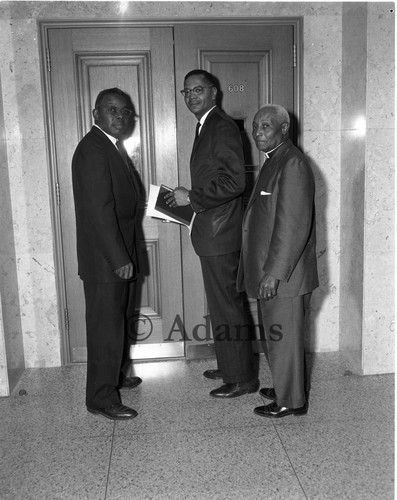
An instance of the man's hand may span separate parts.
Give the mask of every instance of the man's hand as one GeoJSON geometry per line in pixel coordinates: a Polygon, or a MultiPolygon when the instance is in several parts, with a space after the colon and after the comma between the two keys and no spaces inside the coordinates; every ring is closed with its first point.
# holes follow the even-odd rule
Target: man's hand
{"type": "Polygon", "coordinates": [[[115,270],[114,271],[119,278],[127,280],[132,278],[134,273],[134,267],[132,263],[131,262],[115,270]]]}
{"type": "Polygon", "coordinates": [[[277,291],[279,283],[278,279],[266,273],[259,283],[259,287],[258,291],[259,297],[264,299],[269,300],[273,298],[277,295],[277,291]]]}
{"type": "Polygon", "coordinates": [[[188,201],[189,192],[186,188],[182,187],[176,187],[173,192],[168,193],[164,196],[164,200],[165,198],[167,204],[171,207],[182,206],[186,206],[190,204],[190,201],[188,201]]]}

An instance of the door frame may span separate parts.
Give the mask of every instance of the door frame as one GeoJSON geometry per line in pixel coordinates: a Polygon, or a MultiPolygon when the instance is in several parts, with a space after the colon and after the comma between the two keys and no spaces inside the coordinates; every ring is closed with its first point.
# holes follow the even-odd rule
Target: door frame
{"type": "MultiPolygon", "coordinates": [[[[193,18],[153,20],[120,20],[89,21],[85,20],[59,21],[44,20],[38,21],[40,68],[44,108],[44,120],[50,193],[50,205],[53,240],[56,288],[58,303],[58,315],[60,330],[60,337],[61,361],[62,365],[71,364],[70,347],[68,331],[68,320],[63,249],[61,243],[62,239],[61,226],[59,188],[56,165],[56,154],[53,116],[51,78],[50,77],[51,66],[48,39],[48,33],[49,29],[76,28],[155,27],[173,27],[179,24],[198,24],[202,25],[223,24],[227,25],[238,24],[243,26],[254,25],[287,25],[293,27],[294,49],[294,118],[301,125],[303,118],[303,17],[297,17],[255,18],[238,17],[234,18],[211,18],[198,20],[193,18]]],[[[299,148],[303,145],[302,128],[296,127],[297,133],[296,142],[299,148]]]]}

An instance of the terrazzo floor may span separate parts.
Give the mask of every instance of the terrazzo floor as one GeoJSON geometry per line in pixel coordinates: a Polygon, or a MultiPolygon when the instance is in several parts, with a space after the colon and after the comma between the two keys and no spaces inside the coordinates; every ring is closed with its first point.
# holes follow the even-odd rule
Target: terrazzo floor
{"type": "MultiPolygon", "coordinates": [[[[143,379],[142,386],[122,393],[124,403],[139,411],[138,418],[125,422],[115,422],[86,412],[84,401],[85,365],[26,370],[10,398],[0,398],[1,418],[0,498],[9,500],[30,499],[38,500],[47,499],[77,500],[84,499],[173,499],[224,500],[241,499],[329,499],[386,500],[394,498],[394,375],[357,377],[347,373],[338,353],[310,355],[312,387],[309,412],[306,416],[289,416],[275,421],[253,415],[253,408],[264,403],[258,393],[226,401],[210,398],[209,391],[221,384],[204,378],[201,372],[216,365],[214,360],[148,362],[136,364],[134,373],[143,379]]],[[[271,379],[264,356],[259,356],[261,386],[269,386],[271,379]]]]}

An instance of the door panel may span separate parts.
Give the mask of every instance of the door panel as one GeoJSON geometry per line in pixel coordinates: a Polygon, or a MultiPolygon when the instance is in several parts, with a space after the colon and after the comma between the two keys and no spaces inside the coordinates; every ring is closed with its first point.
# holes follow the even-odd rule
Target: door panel
{"type": "MultiPolygon", "coordinates": [[[[119,87],[130,94],[139,118],[132,136],[124,143],[140,175],[147,194],[150,182],[177,185],[176,134],[172,28],[85,28],[81,29],[49,29],[49,47],[52,61],[51,78],[54,137],[56,153],[56,169],[55,176],[59,184],[60,199],[59,214],[61,233],[61,258],[64,268],[65,301],[68,313],[68,330],[71,362],[86,361],[86,350],[83,289],[77,271],[74,207],[71,178],[71,161],[76,145],[92,126],[92,110],[96,96],[104,88],[119,87]]],[[[142,235],[141,244],[145,250],[147,264],[137,303],[137,309],[140,313],[136,322],[136,343],[131,352],[131,358],[141,358],[184,356],[184,342],[163,343],[167,333],[171,330],[176,314],[182,315],[182,286],[179,226],[144,217],[145,197],[141,201],[142,225],[142,235]]]]}
{"type": "MultiPolygon", "coordinates": [[[[186,73],[195,68],[203,68],[215,75],[219,80],[221,88],[221,106],[237,123],[241,131],[244,147],[246,170],[246,183],[245,202],[247,200],[263,159],[256,149],[254,142],[251,136],[252,120],[257,110],[266,103],[275,103],[283,105],[290,113],[296,114],[294,99],[294,74],[293,61],[294,27],[284,25],[189,25],[175,25],[175,72],[177,89],[183,88],[183,80],[186,73]]],[[[197,352],[197,346],[204,347],[211,342],[208,332],[208,312],[198,258],[193,251],[188,235],[184,231],[182,239],[185,326],[187,335],[186,352],[197,352]],[[198,325],[200,325],[200,335],[194,335],[198,325]]],[[[196,120],[185,105],[183,99],[181,95],[177,100],[178,146],[179,171],[180,185],[190,187],[189,161],[194,134],[196,120]]],[[[255,321],[256,313],[255,301],[251,301],[249,306],[255,321]]]]}

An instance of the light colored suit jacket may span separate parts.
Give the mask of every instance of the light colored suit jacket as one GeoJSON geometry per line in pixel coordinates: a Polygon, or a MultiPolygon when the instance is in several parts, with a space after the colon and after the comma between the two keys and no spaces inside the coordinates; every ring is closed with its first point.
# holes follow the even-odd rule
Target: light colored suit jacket
{"type": "Polygon", "coordinates": [[[316,257],[316,247],[314,196],[315,187],[313,173],[305,156],[288,140],[271,155],[262,168],[248,204],[243,222],[242,237],[242,249],[237,284],[239,291],[245,290],[251,298],[258,298],[258,288],[260,280],[266,272],[280,280],[278,291],[279,297],[291,297],[309,293],[318,286],[318,279],[316,257]]]}

